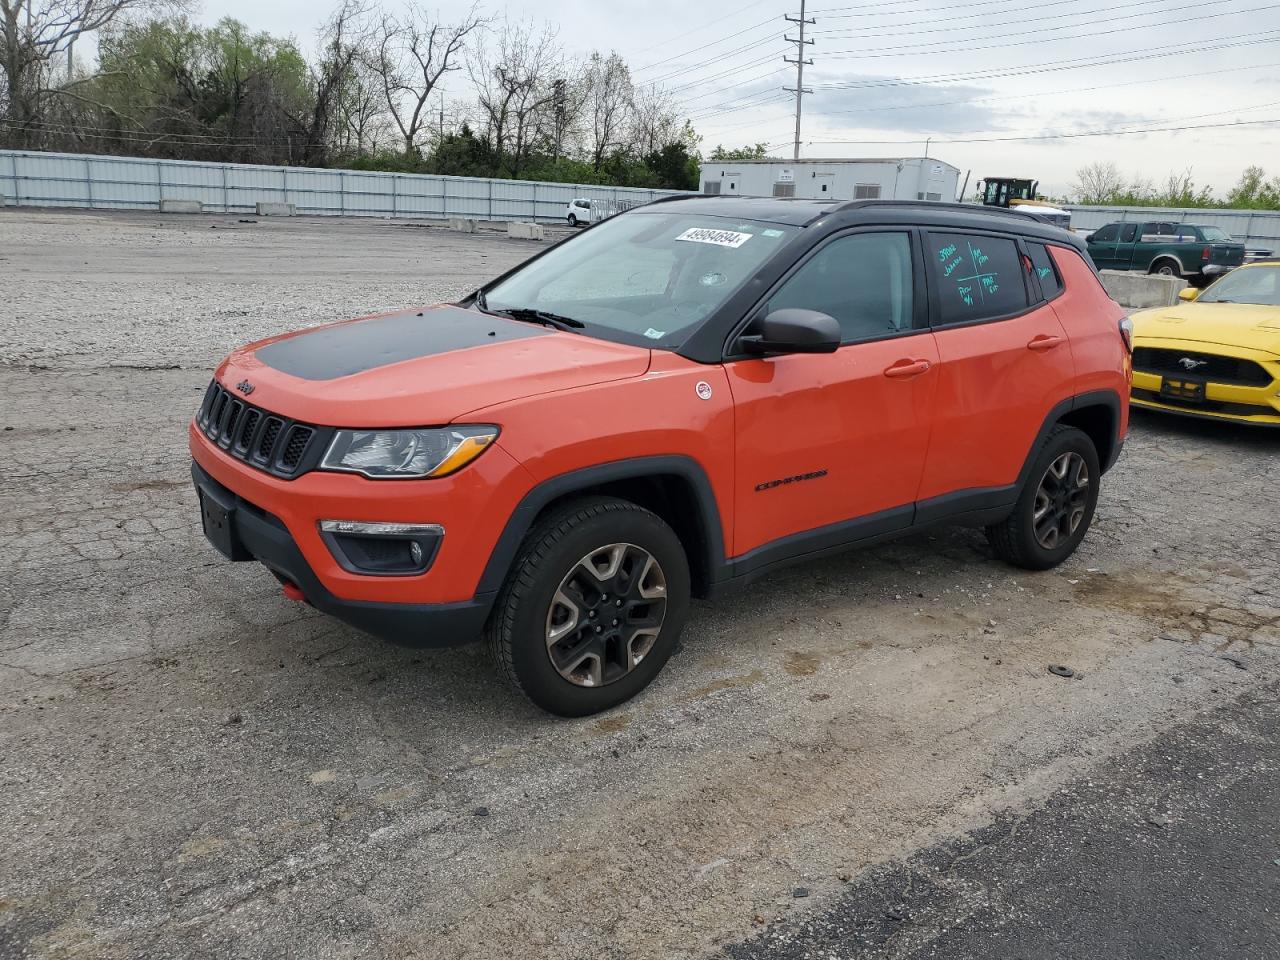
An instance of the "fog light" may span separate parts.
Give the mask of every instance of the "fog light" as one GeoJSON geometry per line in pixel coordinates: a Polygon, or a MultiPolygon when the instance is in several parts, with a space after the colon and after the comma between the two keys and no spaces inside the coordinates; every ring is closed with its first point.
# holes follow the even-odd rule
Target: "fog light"
{"type": "Polygon", "coordinates": [[[341,566],[350,572],[368,575],[401,576],[422,574],[430,567],[444,534],[444,528],[437,524],[324,520],[319,525],[322,537],[341,566]]]}

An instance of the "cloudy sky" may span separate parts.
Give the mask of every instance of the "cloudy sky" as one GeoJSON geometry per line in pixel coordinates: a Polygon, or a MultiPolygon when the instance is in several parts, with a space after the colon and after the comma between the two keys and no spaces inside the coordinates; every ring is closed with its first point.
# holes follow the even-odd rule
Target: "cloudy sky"
{"type": "MultiPolygon", "coordinates": [[[[1280,0],[1120,0],[982,0],[970,4],[919,0],[874,0],[850,6],[847,0],[808,0],[814,66],[806,67],[802,157],[920,156],[925,150],[971,174],[1038,177],[1045,192],[1065,192],[1079,166],[1102,159],[1154,182],[1191,167],[1195,181],[1226,192],[1249,162],[1270,165],[1280,175],[1280,0]],[[1148,131],[1129,136],[1050,136],[1129,129],[1148,131]],[[1178,132],[1155,128],[1201,127],[1178,132]]],[[[794,100],[780,88],[794,84],[796,71],[781,60],[796,47],[785,43],[783,13],[797,14],[800,0],[751,0],[741,5],[696,5],[676,0],[531,0],[506,6],[486,0],[487,14],[554,22],[568,51],[616,50],[631,63],[636,81],[659,83],[693,121],[706,149],[764,141],[788,158],[794,133],[794,100]]],[[[328,6],[321,0],[204,0],[201,20],[233,15],[255,28],[294,36],[307,48],[328,6]]],[[[441,0],[437,7],[444,20],[464,14],[470,3],[441,0]]],[[[460,101],[468,97],[463,74],[453,74],[446,95],[460,101]]]]}

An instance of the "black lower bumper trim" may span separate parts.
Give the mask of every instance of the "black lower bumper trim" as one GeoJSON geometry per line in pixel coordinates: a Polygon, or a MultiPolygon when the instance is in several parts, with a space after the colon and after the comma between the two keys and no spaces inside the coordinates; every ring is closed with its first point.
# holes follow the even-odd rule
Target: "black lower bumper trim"
{"type": "Polygon", "coordinates": [[[279,579],[297,585],[311,606],[352,626],[398,645],[414,647],[445,647],[468,643],[478,638],[494,599],[494,594],[477,595],[473,600],[444,604],[385,603],[342,599],[329,592],[318,579],[285,526],[280,520],[221,485],[193,461],[191,470],[194,482],[202,497],[211,497],[227,508],[235,541],[247,557],[266,565],[279,579]]]}

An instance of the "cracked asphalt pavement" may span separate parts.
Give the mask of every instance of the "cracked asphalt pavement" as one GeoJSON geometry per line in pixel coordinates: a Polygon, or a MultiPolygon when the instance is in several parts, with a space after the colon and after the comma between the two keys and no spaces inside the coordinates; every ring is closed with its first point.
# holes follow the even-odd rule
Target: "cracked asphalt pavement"
{"type": "MultiPolygon", "coordinates": [[[[690,958],[716,955],[850,957],[1064,956],[1026,939],[1014,950],[963,938],[967,917],[991,928],[1058,909],[1098,917],[1083,900],[1020,897],[1014,888],[1078,883],[1089,864],[1151,864],[1171,901],[1205,881],[1229,888],[1259,935],[1238,957],[1276,957],[1273,831],[1275,802],[1234,788],[1244,770],[1273,774],[1280,621],[1280,435],[1137,414],[1121,463],[1105,478],[1095,524],[1077,555],[1057,570],[1035,575],[994,562],[979,531],[945,530],[791,569],[694,612],[680,649],[656,683],[637,699],[603,716],[566,722],[537,712],[500,683],[477,647],[422,652],[385,645],[287,600],[262,568],[223,562],[201,537],[184,433],[214,364],[235,344],[299,326],[458,296],[541,248],[487,231],[471,237],[404,222],[193,217],[3,209],[0,217],[0,958],[690,958]],[[858,897],[894,869],[982,846],[1012,823],[1071,817],[1064,795],[1101,812],[1113,801],[1168,821],[1115,818],[1095,836],[1092,856],[1052,863],[1018,842],[920,884],[927,892],[873,944],[829,935],[839,920],[884,921],[882,897],[858,897]],[[1202,828],[1213,817],[1215,846],[1147,862],[1134,839],[1202,828]],[[1266,858],[1223,857],[1227,838],[1245,833],[1266,858]],[[1088,792],[1135,769],[1126,800],[1088,792]],[[1049,663],[1073,667],[1072,680],[1048,673],[1049,663]]],[[[1101,914],[1112,928],[1150,926],[1169,903],[1136,899],[1132,909],[1101,914]]],[[[1163,957],[1207,957],[1188,924],[1167,923],[1163,957]]]]}

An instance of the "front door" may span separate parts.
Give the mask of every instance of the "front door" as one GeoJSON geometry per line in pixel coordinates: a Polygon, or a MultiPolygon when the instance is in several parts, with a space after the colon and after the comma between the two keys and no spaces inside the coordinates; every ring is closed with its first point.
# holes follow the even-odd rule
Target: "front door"
{"type": "Polygon", "coordinates": [[[938,357],[933,335],[920,323],[926,315],[920,296],[913,236],[904,232],[854,232],[831,238],[800,264],[771,296],[762,313],[788,307],[819,310],[839,320],[844,345],[835,353],[731,360],[726,366],[735,405],[736,471],[733,553],[746,568],[784,554],[793,555],[909,525],[928,445],[938,357]]]}

